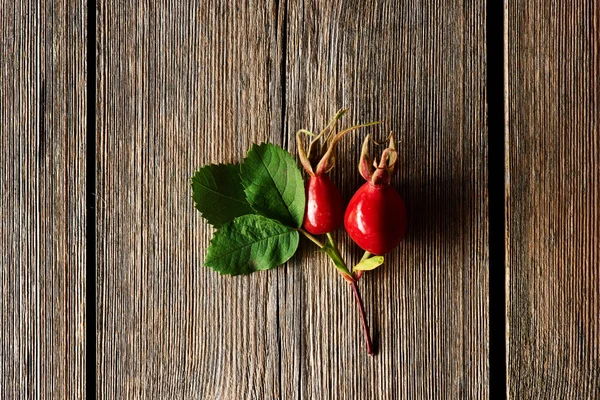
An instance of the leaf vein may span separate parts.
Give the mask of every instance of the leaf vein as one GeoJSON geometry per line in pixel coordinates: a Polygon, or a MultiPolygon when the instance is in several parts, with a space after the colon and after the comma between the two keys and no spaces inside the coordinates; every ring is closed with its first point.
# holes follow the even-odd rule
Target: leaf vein
{"type": "MultiPolygon", "coordinates": [[[[289,230],[291,231],[284,232],[271,236],[259,239],[247,244],[245,244],[226,253],[220,254],[218,256],[214,257],[206,262],[212,262],[212,261],[221,259],[228,256],[233,255],[247,248],[259,243],[292,233],[295,230],[289,230]]],[[[238,242],[238,239],[233,239],[240,244],[244,242],[238,242]]]]}

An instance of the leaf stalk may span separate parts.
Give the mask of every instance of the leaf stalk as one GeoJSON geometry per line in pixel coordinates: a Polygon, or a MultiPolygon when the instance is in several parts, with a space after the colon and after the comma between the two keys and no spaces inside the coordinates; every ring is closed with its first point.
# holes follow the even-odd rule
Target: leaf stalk
{"type": "Polygon", "coordinates": [[[314,243],[320,248],[322,249],[326,246],[325,245],[312,235],[305,230],[301,228],[299,228],[298,231],[314,243]]]}

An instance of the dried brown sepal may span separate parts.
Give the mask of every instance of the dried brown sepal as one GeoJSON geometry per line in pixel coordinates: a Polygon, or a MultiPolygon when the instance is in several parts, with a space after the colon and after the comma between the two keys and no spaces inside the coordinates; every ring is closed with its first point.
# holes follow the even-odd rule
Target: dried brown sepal
{"type": "Polygon", "coordinates": [[[297,132],[297,145],[299,157],[302,165],[306,172],[311,176],[315,175],[313,171],[312,166],[309,159],[310,151],[308,155],[304,148],[303,140],[302,134],[313,135],[308,131],[302,129],[297,132]]]}
{"type": "Polygon", "coordinates": [[[373,161],[368,154],[369,135],[363,143],[359,165],[359,171],[365,180],[369,181],[375,185],[383,183],[389,184],[393,175],[397,169],[398,154],[397,153],[394,139],[392,133],[390,133],[388,147],[383,152],[379,164],[376,157],[373,161]]]}
{"type": "Polygon", "coordinates": [[[357,125],[346,129],[336,134],[334,133],[339,121],[348,111],[348,108],[338,110],[334,117],[330,121],[326,127],[317,136],[306,130],[302,129],[297,132],[297,144],[300,161],[307,173],[311,176],[317,176],[330,171],[335,165],[337,145],[343,136],[359,128],[376,125],[382,123],[379,121],[357,125]],[[307,152],[304,146],[302,133],[312,137],[307,152]],[[317,144],[320,144],[320,155],[312,157],[316,149],[317,144]],[[318,160],[315,168],[313,162],[314,158],[318,160]]]}
{"type": "Polygon", "coordinates": [[[331,141],[332,135],[336,128],[339,121],[349,110],[348,108],[337,110],[336,115],[332,118],[328,124],[323,130],[311,143],[309,149],[310,150],[314,144],[318,142],[321,138],[325,137],[324,138],[321,148],[321,154],[324,154],[329,146],[331,145],[331,141]]]}
{"type": "Polygon", "coordinates": [[[368,153],[368,146],[370,139],[370,135],[367,135],[364,141],[362,146],[360,159],[358,168],[361,175],[367,181],[371,180],[372,175],[375,167],[373,166],[374,162],[370,157],[368,153]]]}
{"type": "Polygon", "coordinates": [[[394,150],[396,155],[395,154],[396,159],[392,164],[392,170],[390,173],[391,175],[395,174],[398,168],[397,158],[398,158],[395,142],[395,140],[393,136],[393,132],[390,132],[389,141],[389,148],[394,150]]]}
{"type": "Polygon", "coordinates": [[[334,165],[331,158],[335,151],[337,145],[342,138],[347,134],[351,132],[360,128],[377,125],[381,123],[381,121],[372,122],[353,126],[342,131],[335,135],[331,141],[331,143],[328,147],[327,150],[321,159],[316,168],[316,175],[319,175],[332,169],[334,165]]]}
{"type": "Polygon", "coordinates": [[[396,163],[397,165],[397,159],[398,159],[396,150],[391,148],[386,148],[383,153],[379,164],[376,170],[373,174],[371,178],[371,182],[375,185],[382,183],[390,184],[391,178],[394,172],[396,163]]]}
{"type": "Polygon", "coordinates": [[[313,164],[311,161],[315,157],[314,154],[317,144],[321,142],[323,137],[325,136],[325,142],[320,149],[323,154],[326,150],[327,140],[335,129],[339,120],[349,109],[340,109],[323,130],[317,135],[315,135],[308,130],[302,129],[297,132],[297,144],[299,156],[302,165],[306,172],[311,176],[315,176],[313,168],[313,164]],[[304,146],[302,133],[313,138],[312,139],[309,144],[308,150],[307,152],[304,146]]]}

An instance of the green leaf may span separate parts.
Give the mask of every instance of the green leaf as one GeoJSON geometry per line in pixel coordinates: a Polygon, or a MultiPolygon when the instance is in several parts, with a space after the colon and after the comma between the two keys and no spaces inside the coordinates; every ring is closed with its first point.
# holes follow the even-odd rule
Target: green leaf
{"type": "Polygon", "coordinates": [[[367,271],[372,270],[383,264],[384,260],[384,256],[375,256],[370,258],[369,258],[362,261],[357,264],[353,269],[355,271],[367,271]]]}
{"type": "Polygon", "coordinates": [[[225,225],[217,231],[208,248],[205,265],[222,274],[238,275],[250,273],[261,270],[268,270],[284,263],[292,257],[297,249],[299,241],[299,235],[297,230],[283,225],[275,221],[259,215],[244,215],[225,225]]]}
{"type": "Polygon", "coordinates": [[[301,173],[297,166],[295,161],[288,152],[277,146],[267,143],[259,145],[253,145],[243,162],[241,168],[241,176],[247,200],[253,209],[260,214],[278,221],[288,226],[296,228],[301,226],[303,220],[305,204],[305,197],[304,184],[301,173]]]}
{"type": "Polygon", "coordinates": [[[239,216],[254,213],[246,199],[239,175],[240,169],[239,164],[221,164],[217,165],[207,165],[197,170],[191,179],[192,195],[196,207],[207,221],[217,228],[239,216]]]}

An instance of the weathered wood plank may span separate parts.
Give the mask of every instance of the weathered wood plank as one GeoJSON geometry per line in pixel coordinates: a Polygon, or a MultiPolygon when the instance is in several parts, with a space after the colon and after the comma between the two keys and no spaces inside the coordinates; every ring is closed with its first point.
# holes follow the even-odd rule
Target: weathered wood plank
{"type": "Polygon", "coordinates": [[[511,399],[547,398],[600,399],[600,183],[600,6],[597,1],[549,2],[535,0],[507,2],[507,167],[507,208],[508,390],[511,399]]]}
{"type": "Polygon", "coordinates": [[[98,6],[98,182],[98,394],[100,398],[221,398],[279,398],[279,359],[277,274],[272,272],[240,277],[223,277],[202,266],[212,230],[193,208],[189,180],[194,170],[204,164],[241,160],[251,143],[268,140],[281,144],[281,19],[283,3],[245,4],[236,6],[223,1],[194,2],[148,1],[101,1],[98,6]]]}
{"type": "Polygon", "coordinates": [[[0,329],[0,398],[85,398],[85,225],[86,63],[86,3],[79,1],[23,2],[1,1],[0,6],[0,329]]]}
{"type": "MultiPolygon", "coordinates": [[[[485,3],[429,1],[395,2],[289,1],[286,70],[286,133],[290,149],[294,147],[294,134],[299,127],[318,131],[341,105],[351,107],[350,122],[384,119],[399,141],[400,171],[393,183],[405,199],[410,213],[408,237],[378,271],[367,273],[360,282],[369,317],[379,339],[379,353],[374,359],[367,356],[352,294],[324,257],[315,255],[310,242],[304,243],[305,253],[280,271],[280,310],[282,346],[282,398],[352,399],[357,398],[488,398],[488,264],[485,77],[485,3]]],[[[343,142],[339,166],[332,175],[347,200],[363,182],[356,169],[364,131],[343,142]]],[[[356,262],[362,254],[340,229],[335,235],[341,239],[344,254],[356,262]]],[[[373,128],[377,140],[384,140],[386,133],[373,128]]]]}
{"type": "MultiPolygon", "coordinates": [[[[485,97],[483,9],[426,2],[397,7],[343,9],[339,3],[325,5],[278,2],[234,7],[213,1],[203,5],[144,2],[116,3],[105,1],[98,6],[98,153],[98,369],[100,398],[140,396],[150,398],[352,398],[360,395],[380,397],[487,397],[487,246],[485,148],[485,97]],[[381,353],[376,359],[366,360],[351,293],[322,258],[305,244],[302,256],[275,271],[234,278],[222,277],[201,266],[211,231],[193,210],[187,181],[193,170],[204,163],[238,161],[252,142],[269,140],[294,150],[293,133],[300,127],[316,128],[340,105],[353,106],[355,119],[386,118],[402,140],[402,171],[395,182],[412,210],[410,236],[384,269],[364,278],[363,289],[372,323],[381,333],[381,353]]],[[[348,179],[342,179],[339,168],[334,176],[347,198],[359,181],[348,166],[348,179]]],[[[342,164],[352,166],[356,147],[346,144],[342,164]]],[[[345,240],[346,253],[358,256],[345,240]]]]}

